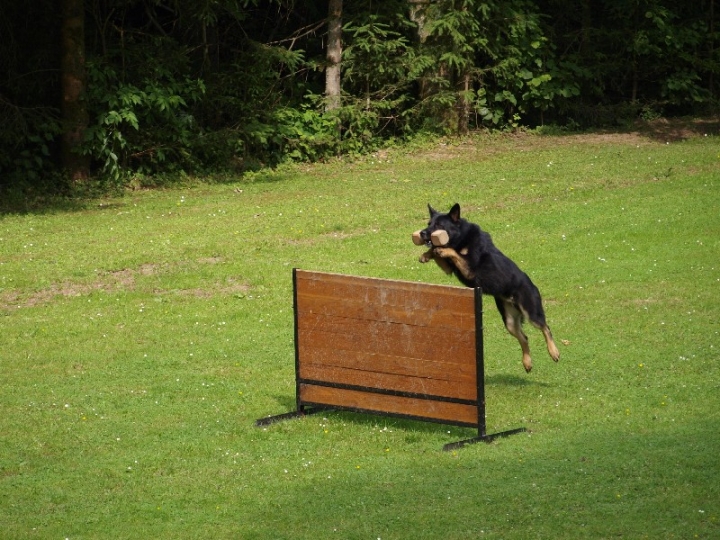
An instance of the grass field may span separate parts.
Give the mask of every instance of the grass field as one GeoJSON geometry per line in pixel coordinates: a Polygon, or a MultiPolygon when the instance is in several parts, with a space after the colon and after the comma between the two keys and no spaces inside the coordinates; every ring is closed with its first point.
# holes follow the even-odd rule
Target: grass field
{"type": "Polygon", "coordinates": [[[124,196],[0,216],[0,538],[443,539],[720,538],[720,136],[701,132],[682,140],[659,132],[624,134],[487,136],[377,154],[359,161],[295,167],[253,175],[235,183],[129,193],[124,196]],[[291,268],[454,285],[435,265],[421,265],[409,235],[427,221],[426,203],[445,210],[456,201],[539,285],[562,357],[557,365],[546,354],[541,334],[529,327],[535,370],[525,375],[518,344],[505,330],[490,301],[485,305],[488,432],[526,426],[528,433],[443,453],[442,444],[473,436],[474,430],[336,411],[263,428],[253,427],[257,418],[290,411],[294,404],[294,364],[291,268]]]}

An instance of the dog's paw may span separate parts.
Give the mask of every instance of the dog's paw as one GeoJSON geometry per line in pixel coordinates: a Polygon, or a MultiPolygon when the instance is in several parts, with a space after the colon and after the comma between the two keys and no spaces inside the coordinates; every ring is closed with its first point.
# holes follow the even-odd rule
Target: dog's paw
{"type": "Polygon", "coordinates": [[[436,247],[432,250],[435,256],[443,258],[447,258],[452,257],[455,253],[455,252],[452,248],[436,247]]]}
{"type": "Polygon", "coordinates": [[[424,253],[420,256],[419,261],[421,263],[426,263],[433,259],[434,258],[432,250],[428,250],[428,251],[424,253]]]}
{"type": "Polygon", "coordinates": [[[549,354],[554,361],[558,363],[560,356],[560,352],[554,342],[551,342],[548,346],[548,350],[549,354]]]}
{"type": "Polygon", "coordinates": [[[523,366],[526,372],[526,373],[530,373],[532,369],[532,360],[530,356],[526,354],[523,354],[522,360],[523,366]]]}

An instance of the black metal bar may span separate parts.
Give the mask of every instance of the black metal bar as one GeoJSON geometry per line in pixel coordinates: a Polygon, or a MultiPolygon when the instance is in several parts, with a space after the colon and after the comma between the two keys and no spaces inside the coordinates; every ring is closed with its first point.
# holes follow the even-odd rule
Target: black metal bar
{"type": "Polygon", "coordinates": [[[352,412],[377,416],[396,418],[407,420],[420,421],[453,426],[474,428],[476,424],[470,423],[434,418],[408,414],[398,413],[361,408],[356,407],[318,404],[311,402],[305,402],[305,406],[310,406],[322,408],[323,406],[328,407],[324,410],[343,411],[352,412]]]}
{"type": "Polygon", "coordinates": [[[300,386],[299,377],[300,369],[299,338],[299,324],[298,304],[297,281],[297,268],[293,268],[292,276],[293,284],[293,301],[294,323],[294,336],[295,358],[295,375],[296,397],[296,410],[301,413],[303,412],[303,407],[300,398],[300,386]]]}
{"type": "Polygon", "coordinates": [[[273,416],[270,416],[256,420],[255,425],[257,427],[267,426],[275,423],[287,420],[301,418],[305,416],[315,414],[324,411],[332,410],[332,407],[326,407],[318,406],[311,409],[298,410],[273,416]]]}
{"type": "Polygon", "coordinates": [[[299,380],[300,384],[318,386],[369,393],[424,400],[475,406],[477,402],[475,400],[471,400],[426,394],[379,388],[324,381],[320,381],[300,378],[299,380]]]}
{"type": "Polygon", "coordinates": [[[484,437],[486,433],[485,388],[484,383],[485,379],[484,364],[483,318],[483,307],[482,290],[479,286],[474,289],[475,295],[475,329],[476,351],[476,374],[477,394],[478,428],[478,437],[484,437]]]}
{"type": "Polygon", "coordinates": [[[489,435],[485,435],[444,445],[443,451],[449,451],[461,448],[466,445],[473,444],[480,442],[491,443],[497,438],[506,437],[526,431],[524,427],[489,435]]]}

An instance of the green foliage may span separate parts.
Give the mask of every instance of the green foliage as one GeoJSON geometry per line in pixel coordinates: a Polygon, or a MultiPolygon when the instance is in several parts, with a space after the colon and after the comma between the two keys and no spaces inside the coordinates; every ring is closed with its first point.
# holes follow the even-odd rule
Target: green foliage
{"type": "Polygon", "coordinates": [[[64,187],[63,183],[58,181],[56,162],[56,142],[62,131],[58,103],[55,97],[57,69],[52,63],[56,58],[57,45],[52,39],[56,36],[47,30],[55,21],[56,6],[48,0],[40,0],[29,3],[19,2],[3,6],[3,14],[0,23],[0,90],[0,198],[27,194],[31,198],[30,193],[48,191],[53,193],[64,187]]]}
{"type": "MultiPolygon", "coordinates": [[[[306,113],[312,107],[300,97],[289,97],[295,92],[302,94],[308,91],[303,84],[294,84],[293,74],[304,69],[310,69],[312,63],[306,60],[306,53],[301,49],[291,50],[278,46],[270,46],[250,41],[247,50],[240,52],[231,65],[223,67],[206,78],[206,93],[195,109],[198,122],[202,124],[202,134],[195,144],[195,155],[206,168],[213,170],[231,169],[250,170],[267,165],[271,166],[285,160],[284,151],[294,145],[287,145],[287,140],[303,136],[301,119],[305,118],[312,124],[314,119],[306,113]]],[[[307,125],[308,133],[317,132],[317,125],[307,125]]],[[[296,154],[289,159],[298,159],[296,154]]]]}
{"type": "Polygon", "coordinates": [[[459,100],[467,100],[475,111],[480,123],[493,127],[515,127],[553,107],[561,107],[564,101],[579,95],[580,91],[576,79],[581,70],[578,66],[558,58],[553,44],[547,36],[538,7],[532,2],[520,0],[509,2],[439,2],[432,14],[433,20],[429,27],[432,43],[438,59],[436,70],[449,73],[450,83],[441,90],[445,95],[442,107],[449,106],[453,95],[459,100]],[[473,86],[467,91],[458,91],[454,88],[463,76],[469,76],[473,86]]]}
{"type": "MultiPolygon", "coordinates": [[[[720,67],[713,43],[717,43],[717,24],[702,3],[675,3],[662,0],[645,0],[634,2],[611,0],[603,11],[585,8],[582,46],[567,50],[564,57],[584,69],[578,80],[580,84],[580,96],[572,101],[566,109],[567,115],[586,125],[598,125],[594,119],[602,118],[601,124],[626,122],[635,119],[640,112],[649,109],[662,110],[667,114],[697,114],[710,110],[719,97],[709,92],[709,81],[720,74],[720,67]],[[714,24],[716,30],[712,33],[709,28],[714,24]]],[[[570,30],[560,26],[558,32],[570,30]]]]}
{"type": "Polygon", "coordinates": [[[0,117],[4,118],[3,128],[0,132],[0,212],[5,208],[21,209],[31,207],[49,196],[54,196],[66,189],[66,183],[57,170],[53,154],[56,140],[61,132],[61,126],[54,110],[40,107],[23,108],[4,101],[0,94],[0,117]]]}
{"type": "Polygon", "coordinates": [[[6,104],[8,119],[0,136],[0,148],[7,150],[0,153],[0,186],[5,183],[27,183],[31,184],[39,182],[43,176],[52,172],[53,166],[51,151],[55,139],[62,133],[60,124],[51,111],[23,111],[6,104]]]}
{"type": "Polygon", "coordinates": [[[348,45],[343,52],[343,72],[344,106],[338,114],[343,128],[340,150],[355,153],[374,149],[383,140],[401,135],[412,129],[412,107],[417,101],[411,93],[411,89],[421,75],[431,64],[431,60],[415,48],[405,34],[410,24],[405,20],[395,21],[391,24],[381,22],[378,16],[373,15],[355,20],[345,26],[348,45]]]}
{"type": "Polygon", "coordinates": [[[358,100],[331,111],[324,111],[324,98],[320,95],[308,94],[306,104],[299,109],[290,107],[277,108],[270,121],[266,123],[255,122],[245,126],[244,137],[247,142],[243,149],[250,155],[263,156],[265,165],[273,165],[286,161],[319,161],[342,154],[357,155],[374,150],[382,139],[377,136],[382,129],[380,113],[385,110],[393,109],[393,102],[385,101],[376,107],[366,108],[364,100],[358,100]]]}
{"type": "MultiPolygon", "coordinates": [[[[416,55],[407,38],[391,25],[380,22],[377,16],[370,16],[364,19],[355,19],[345,25],[346,46],[343,53],[343,105],[335,111],[325,111],[323,96],[308,89],[299,103],[281,105],[263,114],[253,114],[253,119],[239,130],[244,152],[260,159],[263,163],[272,165],[284,161],[316,161],[343,154],[359,154],[373,150],[385,140],[402,132],[406,127],[406,104],[410,99],[406,93],[419,73],[416,55]]],[[[296,71],[306,64],[300,50],[292,56],[282,60],[290,71],[296,71]]],[[[272,68],[269,64],[264,70],[255,68],[256,73],[265,73],[272,79],[272,68]]],[[[269,50],[265,60],[271,61],[272,55],[281,52],[269,50]]],[[[315,66],[311,60],[306,65],[315,66]]]]}
{"type": "MultiPolygon", "coordinates": [[[[345,153],[359,154],[422,132],[457,134],[472,128],[508,129],[552,123],[584,127],[620,124],[657,115],[696,115],[716,112],[720,97],[720,25],[711,2],[676,2],[668,0],[621,0],[566,2],[539,0],[441,0],[415,3],[404,0],[345,2],[343,15],[342,108],[330,115],[323,108],[326,3],[263,0],[216,0],[163,2],[131,0],[87,5],[85,28],[89,79],[85,95],[91,119],[82,150],[93,159],[93,175],[119,187],[135,176],[170,175],[196,171],[246,171],[287,161],[320,160],[345,153]]],[[[67,187],[57,176],[61,132],[57,56],[59,21],[50,0],[11,3],[0,25],[0,88],[0,112],[5,126],[0,137],[0,184],[67,187]]]]}
{"type": "Polygon", "coordinates": [[[364,21],[354,21],[344,26],[343,30],[349,45],[343,50],[343,83],[347,91],[357,90],[360,95],[364,92],[369,99],[382,99],[388,94],[398,90],[399,85],[406,85],[410,83],[409,76],[413,69],[415,52],[407,38],[389,24],[381,22],[377,16],[371,15],[364,21]]]}
{"type": "MultiPolygon", "coordinates": [[[[321,113],[319,107],[305,106],[300,110],[288,107],[281,108],[276,111],[274,117],[275,122],[266,126],[266,133],[257,142],[261,145],[276,149],[275,161],[286,159],[292,161],[315,161],[333,154],[337,145],[335,134],[337,130],[337,119],[333,114],[321,113]]],[[[321,96],[316,96],[316,101],[319,105],[322,100],[321,96]]]]}
{"type": "Polygon", "coordinates": [[[191,151],[198,132],[189,104],[199,101],[205,89],[203,81],[176,77],[166,70],[158,68],[153,77],[141,80],[138,85],[121,82],[118,72],[111,66],[88,63],[89,78],[88,97],[92,107],[92,115],[97,121],[86,130],[83,151],[99,164],[101,172],[116,182],[120,180],[124,171],[145,174],[161,171],[177,171],[196,166],[191,151]]]}

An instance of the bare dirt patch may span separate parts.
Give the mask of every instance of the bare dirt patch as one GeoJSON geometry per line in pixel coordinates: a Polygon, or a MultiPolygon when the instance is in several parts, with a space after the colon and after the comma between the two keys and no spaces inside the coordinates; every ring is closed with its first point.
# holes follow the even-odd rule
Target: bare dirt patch
{"type": "Polygon", "coordinates": [[[229,279],[227,284],[216,284],[211,287],[202,288],[180,289],[169,290],[161,289],[155,289],[154,293],[158,295],[175,295],[184,297],[203,298],[210,298],[217,295],[224,296],[229,296],[248,293],[251,287],[243,283],[236,283],[229,279]]]}
{"type": "Polygon", "coordinates": [[[663,142],[683,140],[695,137],[701,137],[713,135],[720,135],[720,118],[690,119],[685,118],[671,119],[660,118],[649,122],[637,122],[636,127],[637,133],[646,137],[663,142]]]}
{"type": "Polygon", "coordinates": [[[62,283],[54,284],[29,294],[24,294],[18,291],[13,290],[0,292],[0,310],[10,310],[37,306],[47,304],[59,297],[69,298],[70,297],[78,297],[86,295],[96,291],[105,291],[125,289],[129,287],[126,280],[121,287],[116,284],[102,282],[100,281],[88,284],[80,284],[67,281],[62,283]]]}
{"type": "Polygon", "coordinates": [[[224,261],[222,257],[204,257],[206,258],[201,258],[197,259],[197,262],[201,264],[219,264],[223,262],[224,261]]]}
{"type": "Polygon", "coordinates": [[[557,138],[560,142],[564,140],[594,144],[639,144],[651,142],[665,143],[670,142],[676,142],[693,138],[720,134],[720,119],[700,119],[678,118],[669,119],[662,118],[652,121],[636,121],[630,129],[625,131],[615,130],[599,130],[591,133],[575,134],[557,138]]]}
{"type": "Polygon", "coordinates": [[[599,129],[592,132],[544,135],[533,132],[520,131],[504,133],[493,133],[489,134],[478,132],[464,139],[440,141],[431,151],[423,151],[419,158],[434,161],[450,160],[472,154],[478,160],[507,151],[509,147],[527,147],[534,148],[545,145],[596,144],[643,145],[645,144],[675,142],[697,137],[720,135],[720,118],[705,118],[701,119],[685,118],[660,119],[650,121],[636,121],[629,129],[599,129]]]}
{"type": "MultiPolygon", "coordinates": [[[[15,290],[0,291],[0,310],[7,311],[49,304],[59,298],[68,298],[85,296],[94,292],[111,292],[132,291],[137,289],[137,276],[152,276],[165,271],[161,265],[153,264],[144,264],[136,268],[105,272],[99,272],[96,279],[89,283],[83,283],[68,281],[52,284],[34,292],[26,293],[15,290]]],[[[234,278],[228,278],[225,283],[216,283],[203,288],[179,289],[154,289],[153,292],[158,295],[173,294],[198,298],[209,298],[216,295],[230,295],[248,292],[252,288],[245,283],[234,278]]],[[[216,264],[221,262],[221,258],[198,259],[199,264],[216,264]]]]}
{"type": "Polygon", "coordinates": [[[284,243],[294,246],[301,246],[316,245],[319,241],[328,239],[337,240],[343,240],[357,236],[362,233],[358,231],[355,232],[331,231],[329,232],[322,233],[314,237],[295,239],[286,239],[284,243]]]}

